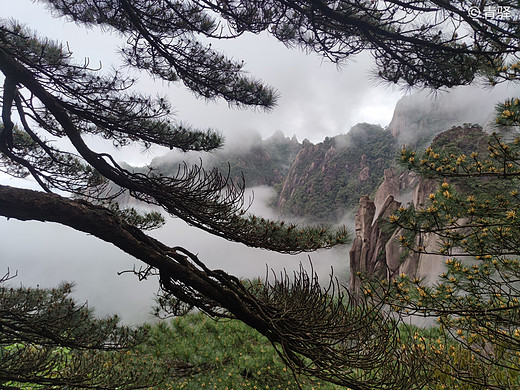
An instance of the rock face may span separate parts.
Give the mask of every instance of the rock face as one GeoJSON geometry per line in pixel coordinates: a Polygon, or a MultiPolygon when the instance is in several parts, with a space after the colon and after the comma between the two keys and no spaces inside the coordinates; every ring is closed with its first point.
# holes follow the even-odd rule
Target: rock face
{"type": "Polygon", "coordinates": [[[329,166],[331,158],[336,153],[334,148],[331,144],[328,148],[324,148],[321,144],[315,145],[309,142],[305,144],[296,156],[293,162],[290,170],[283,183],[277,205],[280,209],[284,209],[287,201],[294,196],[297,189],[304,187],[309,195],[321,191],[321,188],[314,188],[314,186],[304,185],[308,184],[311,177],[315,171],[324,172],[327,166],[329,166]]]}
{"type": "Polygon", "coordinates": [[[277,203],[278,208],[284,215],[308,218],[314,222],[332,223],[337,219],[343,217],[346,212],[356,207],[360,197],[364,194],[373,192],[379,185],[385,168],[394,160],[397,147],[394,139],[389,132],[377,125],[359,124],[352,128],[348,134],[327,138],[322,142],[315,145],[309,142],[303,144],[282,184],[277,203]]]}
{"type": "Polygon", "coordinates": [[[362,168],[358,175],[358,179],[360,183],[367,181],[370,177],[370,169],[367,165],[366,167],[362,168]]]}
{"type": "Polygon", "coordinates": [[[359,210],[356,215],[355,226],[355,232],[356,236],[350,251],[350,262],[351,276],[350,287],[352,291],[357,291],[359,287],[359,280],[355,273],[359,272],[381,278],[386,277],[388,268],[385,250],[385,245],[391,235],[385,228],[384,224],[384,220],[397,210],[400,205],[390,194],[385,201],[375,221],[376,207],[373,201],[367,196],[363,196],[360,200],[359,210]]]}
{"type": "Polygon", "coordinates": [[[376,208],[376,215],[378,215],[384,204],[389,196],[396,198],[400,195],[400,182],[399,178],[396,174],[394,169],[390,168],[384,170],[384,181],[378,188],[374,199],[374,203],[376,208]]]}
{"type": "MultiPolygon", "coordinates": [[[[396,199],[410,192],[410,188],[414,188],[411,201],[416,208],[424,203],[431,192],[435,191],[436,185],[435,181],[420,179],[407,171],[398,177],[393,169],[386,169],[385,174],[385,180],[377,190],[375,200],[371,200],[368,196],[363,196],[360,200],[355,222],[355,238],[349,254],[351,275],[350,286],[351,291],[358,292],[360,285],[359,272],[366,276],[389,280],[402,273],[426,278],[428,282],[433,282],[441,271],[446,257],[437,255],[429,255],[414,253],[405,253],[396,239],[401,235],[401,230],[393,230],[387,220],[402,204],[396,199]]],[[[424,235],[417,239],[421,239],[421,245],[427,249],[434,249],[438,244],[437,237],[433,235],[424,235]]]]}
{"type": "MultiPolygon", "coordinates": [[[[387,169],[384,173],[385,179],[376,192],[374,202],[367,197],[361,198],[356,219],[356,238],[350,253],[351,279],[351,287],[353,291],[358,291],[359,281],[356,276],[357,272],[361,272],[367,275],[389,280],[402,273],[425,279],[427,283],[434,283],[442,270],[447,256],[418,253],[406,253],[397,241],[398,237],[403,234],[399,229],[392,232],[385,228],[385,221],[391,213],[400,205],[395,199],[403,200],[407,197],[416,209],[425,205],[431,193],[436,191],[436,181],[419,178],[412,173],[406,172],[398,176],[393,169],[387,169]]],[[[488,136],[479,126],[470,125],[462,127],[454,127],[435,136],[432,142],[432,147],[437,150],[458,155],[464,153],[468,155],[473,151],[477,152],[483,155],[487,152],[487,144],[488,136]]],[[[440,243],[438,236],[431,234],[423,234],[418,237],[415,244],[424,247],[426,252],[436,252],[440,243]]],[[[452,179],[451,182],[462,192],[468,184],[467,180],[452,179]]]]}
{"type": "Polygon", "coordinates": [[[454,126],[458,126],[464,123],[486,123],[488,114],[493,111],[492,106],[484,107],[476,102],[474,97],[469,97],[462,99],[456,99],[456,93],[445,95],[437,99],[420,94],[403,97],[397,102],[392,119],[387,128],[399,144],[404,144],[418,149],[422,149],[429,145],[435,136],[454,126]],[[475,109],[482,106],[483,110],[475,109]]]}

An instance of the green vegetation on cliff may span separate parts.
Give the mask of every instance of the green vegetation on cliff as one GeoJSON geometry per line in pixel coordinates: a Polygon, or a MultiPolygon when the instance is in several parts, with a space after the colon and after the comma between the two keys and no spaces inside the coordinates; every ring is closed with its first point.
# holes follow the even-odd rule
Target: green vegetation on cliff
{"type": "Polygon", "coordinates": [[[356,207],[362,195],[373,193],[382,180],[384,169],[392,165],[397,149],[396,142],[389,131],[384,130],[381,126],[364,123],[355,126],[346,134],[328,138],[316,145],[308,144],[304,146],[297,156],[280,192],[278,204],[284,214],[307,218],[320,221],[330,221],[342,217],[348,210],[356,207]]]}
{"type": "MultiPolygon", "coordinates": [[[[357,206],[359,199],[362,195],[373,194],[382,180],[384,169],[392,165],[396,155],[397,144],[391,133],[376,125],[362,123],[356,125],[346,134],[328,137],[321,143],[313,144],[306,139],[300,144],[294,137],[291,139],[278,132],[266,140],[257,139],[246,147],[224,149],[202,157],[206,167],[215,167],[224,172],[228,172],[233,180],[241,180],[242,174],[247,187],[262,185],[273,186],[277,191],[277,196],[272,203],[285,216],[297,217],[319,222],[333,222],[357,206]]],[[[171,159],[163,158],[155,160],[154,165],[159,172],[166,172],[174,170],[183,162],[181,157],[171,159]]],[[[196,159],[186,163],[197,163],[196,159]]]]}
{"type": "MultiPolygon", "coordinates": [[[[284,179],[295,157],[302,146],[295,137],[291,138],[285,137],[282,131],[278,131],[263,141],[259,135],[246,141],[244,145],[224,148],[211,153],[200,154],[206,168],[215,168],[224,173],[228,173],[235,182],[240,182],[243,178],[247,187],[253,187],[261,185],[275,186],[280,184],[284,179]]],[[[186,164],[199,164],[200,159],[185,155],[177,155],[172,158],[167,156],[156,159],[152,162],[153,167],[162,173],[176,171],[179,165],[183,165],[187,156],[192,158],[186,160],[186,164]]]]}

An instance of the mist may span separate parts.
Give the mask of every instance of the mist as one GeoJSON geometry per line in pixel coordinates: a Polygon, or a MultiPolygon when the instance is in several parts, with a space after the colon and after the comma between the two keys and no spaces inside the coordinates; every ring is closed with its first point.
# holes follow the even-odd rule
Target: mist
{"type": "Polygon", "coordinates": [[[178,164],[183,162],[189,165],[199,165],[202,160],[202,165],[206,168],[214,166],[215,162],[224,154],[228,153],[246,153],[254,147],[262,144],[262,137],[260,133],[252,129],[246,136],[236,131],[230,131],[225,134],[221,134],[224,139],[223,145],[219,148],[209,151],[195,151],[185,152],[175,149],[168,151],[164,154],[153,158],[149,165],[155,167],[163,165],[178,164]]]}
{"type": "MultiPolygon", "coordinates": [[[[494,131],[494,109],[496,104],[520,94],[520,86],[504,83],[492,88],[481,86],[467,86],[454,88],[449,91],[441,91],[435,94],[427,91],[418,91],[400,101],[401,108],[406,107],[409,113],[414,113],[416,117],[433,118],[437,120],[442,119],[444,127],[437,130],[442,131],[447,130],[453,126],[460,126],[466,123],[477,124],[483,127],[488,132],[494,131]]],[[[410,129],[399,134],[398,139],[399,144],[409,144],[414,142],[416,137],[415,129],[410,129]]],[[[395,114],[392,121],[396,119],[395,114]]]]}
{"type": "MultiPolygon", "coordinates": [[[[142,75],[136,87],[144,93],[165,95],[171,99],[178,120],[202,129],[212,128],[225,134],[227,148],[248,148],[262,137],[267,137],[279,129],[289,136],[295,134],[300,140],[307,138],[314,142],[346,132],[357,123],[364,122],[385,126],[390,123],[395,103],[403,95],[401,91],[375,84],[369,79],[373,61],[369,53],[362,53],[338,71],[337,67],[316,55],[308,55],[286,47],[265,34],[245,34],[241,39],[215,42],[214,47],[229,56],[245,61],[247,71],[278,90],[281,96],[272,112],[233,109],[224,101],[210,102],[198,99],[181,84],[159,83],[142,75]]],[[[154,294],[159,286],[157,280],[138,281],[131,273],[117,274],[122,271],[140,267],[142,263],[113,246],[94,237],[57,224],[0,219],[0,232],[4,244],[0,248],[0,275],[9,270],[17,275],[10,284],[46,287],[53,287],[63,281],[76,282],[75,298],[95,308],[98,315],[119,314],[128,323],[149,320],[154,294]]],[[[198,254],[200,259],[211,268],[220,268],[241,278],[264,277],[267,270],[273,269],[276,274],[285,268],[290,273],[302,264],[309,270],[309,258],[322,281],[327,282],[332,267],[342,283],[348,279],[348,246],[307,254],[288,256],[231,243],[189,226],[178,219],[169,219],[164,227],[149,234],[171,245],[178,245],[198,254]]],[[[28,0],[15,0],[2,3],[4,13],[26,23],[43,35],[69,44],[80,64],[85,58],[107,70],[121,65],[115,53],[122,38],[96,29],[84,29],[62,19],[53,19],[42,5],[28,0]]],[[[490,91],[477,87],[466,87],[438,95],[438,99],[448,98],[445,104],[457,111],[467,112],[468,122],[485,122],[487,117],[480,118],[482,112],[488,114],[501,98],[517,95],[519,88],[508,88],[506,84],[490,91]],[[485,101],[484,109],[475,99],[485,101]]],[[[148,163],[166,148],[141,151],[142,147],[133,145],[116,152],[108,148],[109,141],[89,141],[94,150],[113,153],[116,159],[138,167],[148,163]]],[[[278,218],[276,212],[267,206],[272,189],[262,187],[254,189],[255,201],[250,211],[265,217],[278,218]]],[[[184,159],[197,163],[199,154],[181,154],[184,159]]],[[[415,100],[429,106],[433,96],[415,100]]],[[[351,226],[353,217],[349,215],[342,222],[351,226]]],[[[26,183],[21,187],[32,187],[26,183]]]]}
{"type": "MultiPolygon", "coordinates": [[[[21,285],[48,288],[55,287],[61,282],[75,282],[74,297],[81,303],[87,303],[98,316],[117,314],[128,324],[154,320],[150,313],[158,287],[158,281],[155,277],[140,282],[133,273],[117,273],[142,266],[142,262],[126,254],[114,246],[97,238],[55,223],[27,222],[2,218],[0,222],[0,233],[4,244],[0,248],[0,273],[4,274],[9,267],[10,273],[18,275],[9,282],[13,286],[21,285]]],[[[291,256],[253,248],[230,242],[189,226],[180,219],[168,218],[165,226],[148,234],[172,246],[182,246],[196,254],[210,268],[223,270],[241,278],[265,278],[266,272],[278,274],[285,269],[290,274],[299,268],[301,263],[308,271],[311,267],[308,259],[312,259],[312,265],[323,283],[327,283],[332,269],[342,284],[347,282],[348,247],[344,246],[329,250],[291,256]]],[[[254,201],[250,211],[267,218],[276,217],[276,212],[265,205],[273,192],[269,187],[258,187],[253,189],[254,201]]]]}
{"type": "MultiPolygon", "coordinates": [[[[89,307],[93,307],[97,315],[119,314],[126,324],[151,320],[151,310],[158,287],[158,281],[154,278],[140,282],[132,273],[117,274],[123,271],[141,267],[143,263],[126,254],[117,248],[94,237],[57,224],[0,219],[0,231],[4,244],[0,249],[0,274],[9,270],[18,275],[11,282],[12,286],[22,284],[29,286],[54,287],[63,281],[74,282],[76,286],[74,296],[81,302],[88,302],[89,307]]],[[[332,270],[341,283],[346,284],[349,276],[348,246],[293,256],[247,247],[242,244],[232,243],[190,226],[178,219],[168,218],[165,226],[149,234],[171,246],[181,246],[195,253],[209,268],[220,269],[242,278],[266,277],[266,273],[277,274],[285,270],[290,274],[302,265],[308,270],[313,267],[322,282],[327,283],[332,270]]],[[[503,86],[492,91],[481,90],[474,88],[461,88],[449,94],[442,94],[436,97],[421,95],[412,100],[418,109],[425,109],[434,102],[463,116],[473,123],[487,123],[496,103],[506,97],[514,96],[518,89],[503,86]]],[[[256,187],[247,191],[246,200],[254,193],[254,201],[249,211],[257,215],[273,219],[280,219],[278,212],[268,206],[274,191],[268,187],[256,187]]],[[[261,140],[261,136],[255,132],[249,137],[239,137],[237,133],[229,137],[225,149],[230,150],[246,150],[261,140]]],[[[353,232],[354,211],[344,217],[342,221],[353,232]]],[[[181,154],[188,161],[197,163],[200,154],[181,154]]],[[[34,186],[30,184],[15,182],[23,187],[34,186]]]]}

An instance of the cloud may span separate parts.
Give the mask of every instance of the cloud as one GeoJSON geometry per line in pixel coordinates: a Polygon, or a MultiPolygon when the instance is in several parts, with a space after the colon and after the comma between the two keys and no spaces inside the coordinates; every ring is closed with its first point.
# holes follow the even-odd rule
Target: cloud
{"type": "Polygon", "coordinates": [[[138,262],[132,257],[123,253],[117,248],[96,238],[58,224],[35,222],[24,222],[2,218],[0,222],[0,233],[4,244],[0,248],[0,273],[5,273],[8,267],[13,275],[16,271],[19,275],[10,282],[14,285],[39,286],[43,288],[51,288],[64,281],[75,282],[76,287],[74,295],[80,303],[88,302],[89,306],[96,308],[96,315],[122,314],[128,323],[148,318],[148,313],[153,302],[153,295],[157,290],[156,281],[138,282],[134,276],[129,274],[117,275],[119,271],[130,269],[138,262]]]}
{"type": "Polygon", "coordinates": [[[411,102],[413,105],[425,107],[437,105],[441,111],[455,114],[462,121],[466,121],[470,123],[477,123],[481,125],[485,125],[491,120],[494,110],[494,106],[499,102],[509,97],[519,96],[520,90],[520,85],[503,83],[493,88],[480,87],[476,85],[459,87],[436,94],[430,94],[426,91],[418,92],[414,93],[411,97],[411,102]]]}
{"type": "MultiPolygon", "coordinates": [[[[270,136],[276,130],[281,130],[287,135],[295,134],[299,140],[306,138],[318,143],[325,137],[347,132],[355,123],[366,122],[388,126],[396,102],[403,93],[387,88],[374,86],[369,74],[372,62],[367,52],[344,66],[342,70],[314,55],[306,55],[296,50],[290,50],[262,33],[257,36],[247,35],[242,39],[215,43],[214,47],[223,49],[226,54],[246,62],[246,68],[251,74],[279,90],[281,97],[277,106],[270,112],[230,108],[224,101],[208,102],[197,99],[181,85],[166,85],[143,78],[139,86],[152,95],[163,94],[170,96],[179,119],[200,128],[214,128],[227,136],[230,145],[248,145],[259,134],[264,138],[270,136]]],[[[77,298],[95,307],[98,314],[121,313],[128,322],[146,318],[157,284],[155,280],[140,283],[130,274],[117,275],[118,271],[127,270],[140,263],[109,244],[60,225],[0,219],[0,233],[5,244],[0,247],[0,273],[10,267],[12,271],[18,270],[20,276],[12,282],[51,287],[64,280],[77,282],[77,298]]],[[[300,262],[309,268],[308,255],[289,256],[252,248],[222,240],[189,226],[177,219],[170,219],[164,228],[152,233],[171,245],[180,245],[199,254],[200,259],[212,268],[220,268],[242,277],[263,276],[269,267],[279,272],[284,268],[297,270],[300,262]]],[[[27,0],[19,0],[2,3],[4,15],[14,16],[53,39],[66,40],[80,62],[87,56],[94,67],[101,61],[106,69],[118,61],[115,55],[119,39],[95,30],[78,29],[74,24],[50,18],[41,5],[27,0]]],[[[344,247],[335,250],[318,252],[311,255],[315,270],[325,280],[332,266],[342,274],[346,272],[348,261],[348,250],[344,247]]],[[[143,155],[141,147],[130,147],[117,154],[117,159],[141,166],[166,149],[157,148],[143,155]]],[[[272,217],[276,213],[265,205],[270,190],[257,187],[255,204],[251,210],[272,217]]],[[[471,96],[474,90],[469,89],[453,100],[454,106],[471,96]]],[[[107,145],[98,143],[95,149],[111,152],[107,145]]],[[[473,107],[477,113],[481,110],[476,103],[473,107]]]]}
{"type": "MultiPolygon", "coordinates": [[[[23,222],[11,219],[0,218],[0,236],[5,244],[0,247],[0,273],[4,274],[9,266],[11,273],[18,272],[18,276],[10,283],[53,288],[63,281],[76,282],[75,297],[82,303],[88,301],[88,305],[94,308],[97,315],[119,314],[127,324],[150,320],[150,313],[159,282],[154,278],[141,282],[131,273],[117,274],[122,271],[140,267],[144,264],[110,244],[93,237],[58,224],[35,222],[23,222]]],[[[166,226],[149,234],[172,246],[181,246],[196,253],[209,268],[222,269],[237,276],[246,278],[263,277],[272,270],[277,274],[286,269],[290,275],[299,268],[300,263],[310,271],[309,255],[284,255],[227,241],[190,226],[178,219],[168,218],[166,226]]],[[[327,282],[332,267],[336,270],[334,274],[343,278],[341,282],[346,282],[347,251],[346,247],[310,254],[313,266],[323,282],[327,282]]],[[[253,189],[256,197],[250,211],[268,218],[277,218],[277,213],[265,204],[272,195],[270,187],[258,187],[253,189]]]]}
{"type": "MultiPolygon", "coordinates": [[[[259,79],[278,90],[280,94],[278,105],[269,112],[252,109],[235,109],[222,100],[208,102],[197,98],[181,84],[169,84],[151,80],[145,74],[141,74],[138,86],[144,92],[169,96],[178,120],[203,129],[211,128],[222,132],[230,143],[239,144],[247,141],[258,133],[265,139],[278,129],[291,136],[295,134],[300,141],[306,138],[317,144],[325,137],[347,132],[354,124],[366,121],[385,125],[389,123],[393,106],[402,93],[386,88],[374,86],[369,73],[373,65],[369,52],[359,55],[339,69],[333,64],[314,54],[306,54],[297,49],[289,49],[265,33],[260,35],[246,34],[238,39],[212,42],[212,47],[239,61],[245,60],[245,69],[251,76],[259,79]]],[[[116,36],[101,32],[97,29],[85,29],[63,20],[52,18],[41,4],[34,4],[28,0],[19,0],[6,5],[4,14],[13,16],[28,24],[42,34],[61,41],[66,40],[78,61],[88,58],[93,66],[102,63],[105,70],[120,63],[116,53],[123,40],[116,36]],[[91,40],[97,44],[88,45],[91,40]]],[[[127,147],[118,152],[118,159],[136,165],[141,165],[150,161],[156,153],[164,154],[168,150],[158,148],[147,154],[139,147],[127,147]]],[[[108,144],[102,144],[104,150],[108,144]]]]}
{"type": "MultiPolygon", "coordinates": [[[[248,247],[242,244],[227,241],[187,225],[179,219],[169,219],[165,227],[157,231],[152,235],[169,245],[179,245],[196,252],[201,260],[211,268],[218,268],[241,277],[251,278],[264,276],[267,269],[273,269],[277,274],[286,268],[290,272],[298,269],[301,262],[308,270],[309,262],[309,254],[291,255],[286,255],[260,249],[248,247]]],[[[346,247],[342,247],[337,250],[327,251],[320,251],[310,254],[315,271],[320,275],[320,279],[327,279],[331,266],[344,271],[348,262],[346,247]]],[[[251,188],[246,195],[246,201],[254,192],[254,201],[248,212],[267,218],[278,219],[280,213],[266,205],[274,193],[272,189],[266,186],[251,188]]]]}

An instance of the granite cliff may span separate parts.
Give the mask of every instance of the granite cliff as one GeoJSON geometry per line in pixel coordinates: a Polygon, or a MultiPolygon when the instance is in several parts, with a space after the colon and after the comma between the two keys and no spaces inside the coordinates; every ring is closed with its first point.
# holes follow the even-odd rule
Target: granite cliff
{"type": "Polygon", "coordinates": [[[296,156],[286,177],[281,186],[280,191],[276,204],[277,208],[285,215],[301,217],[320,222],[334,222],[356,206],[360,197],[365,194],[371,194],[382,181],[384,168],[389,166],[395,158],[397,147],[395,140],[388,131],[379,126],[363,123],[355,126],[346,134],[326,139],[321,143],[315,145],[308,142],[304,144],[296,156]]]}
{"type": "MultiPolygon", "coordinates": [[[[375,196],[379,205],[386,201],[376,191],[382,181],[386,186],[396,184],[384,176],[384,170],[393,166],[400,146],[404,143],[418,149],[426,147],[436,135],[454,125],[460,125],[467,115],[455,110],[447,97],[432,102],[415,96],[403,98],[397,103],[391,123],[385,129],[378,125],[363,123],[357,124],[345,134],[325,138],[322,142],[314,144],[306,140],[299,142],[295,137],[289,138],[279,131],[267,139],[262,139],[259,135],[251,136],[239,145],[229,145],[218,151],[207,154],[171,154],[152,160],[153,169],[163,172],[176,172],[179,165],[187,159],[186,164],[198,164],[202,158],[205,168],[215,167],[225,174],[229,172],[231,179],[240,180],[243,175],[247,187],[265,185],[273,187],[276,193],[271,205],[278,210],[283,218],[291,217],[302,218],[312,222],[334,223],[357,208],[359,200],[363,195],[375,196]]],[[[395,189],[385,191],[395,193],[395,189]]]]}
{"type": "MultiPolygon", "coordinates": [[[[378,196],[375,192],[382,182],[387,186],[396,184],[384,176],[385,169],[395,166],[395,160],[399,149],[403,144],[419,150],[427,147],[437,135],[454,126],[459,126],[472,118],[476,118],[484,123],[492,106],[482,110],[477,114],[470,108],[476,104],[469,98],[462,102],[450,95],[446,95],[434,100],[421,96],[405,97],[399,100],[395,108],[392,120],[387,128],[363,123],[354,126],[348,133],[329,138],[315,145],[305,141],[293,162],[284,181],[278,186],[279,194],[274,205],[281,211],[282,215],[302,217],[319,222],[334,222],[343,216],[347,211],[356,209],[360,198],[365,195],[378,196]]],[[[386,198],[380,199],[384,192],[381,188],[378,200],[381,205],[386,198]]],[[[400,185],[411,185],[404,182],[400,185]]]]}
{"type": "MultiPolygon", "coordinates": [[[[351,291],[358,291],[360,281],[357,275],[361,273],[366,276],[389,280],[402,273],[424,278],[429,282],[433,282],[442,270],[446,257],[432,254],[406,253],[399,244],[397,238],[403,233],[398,229],[393,228],[387,221],[389,216],[402,206],[420,208],[428,201],[429,195],[436,190],[438,183],[433,180],[419,177],[408,171],[402,171],[399,175],[393,167],[385,170],[384,175],[385,179],[376,192],[374,200],[365,195],[360,199],[355,221],[355,238],[349,254],[351,275],[350,285],[351,291]]],[[[485,153],[488,136],[479,126],[466,126],[464,127],[455,127],[439,134],[432,140],[432,147],[443,153],[468,154],[472,151],[485,153]]],[[[419,237],[420,243],[428,252],[434,251],[439,244],[437,236],[430,234],[426,234],[419,237]]],[[[479,185],[479,182],[463,181],[452,181],[459,191],[469,191],[473,185],[479,185]]]]}
{"type": "MultiPolygon", "coordinates": [[[[435,181],[419,178],[413,174],[406,172],[397,175],[394,169],[390,168],[385,171],[385,180],[378,189],[375,201],[366,196],[361,198],[355,220],[355,237],[349,253],[351,274],[350,287],[351,291],[358,291],[360,281],[357,275],[359,271],[366,276],[389,280],[402,273],[412,275],[427,277],[438,274],[445,258],[441,256],[412,253],[405,253],[396,239],[402,233],[392,228],[387,220],[399,207],[404,206],[402,202],[395,199],[412,197],[411,204],[415,207],[420,207],[428,199],[428,195],[436,189],[435,181]]],[[[427,249],[435,247],[437,242],[434,236],[427,235],[421,238],[422,244],[427,249]]]]}

